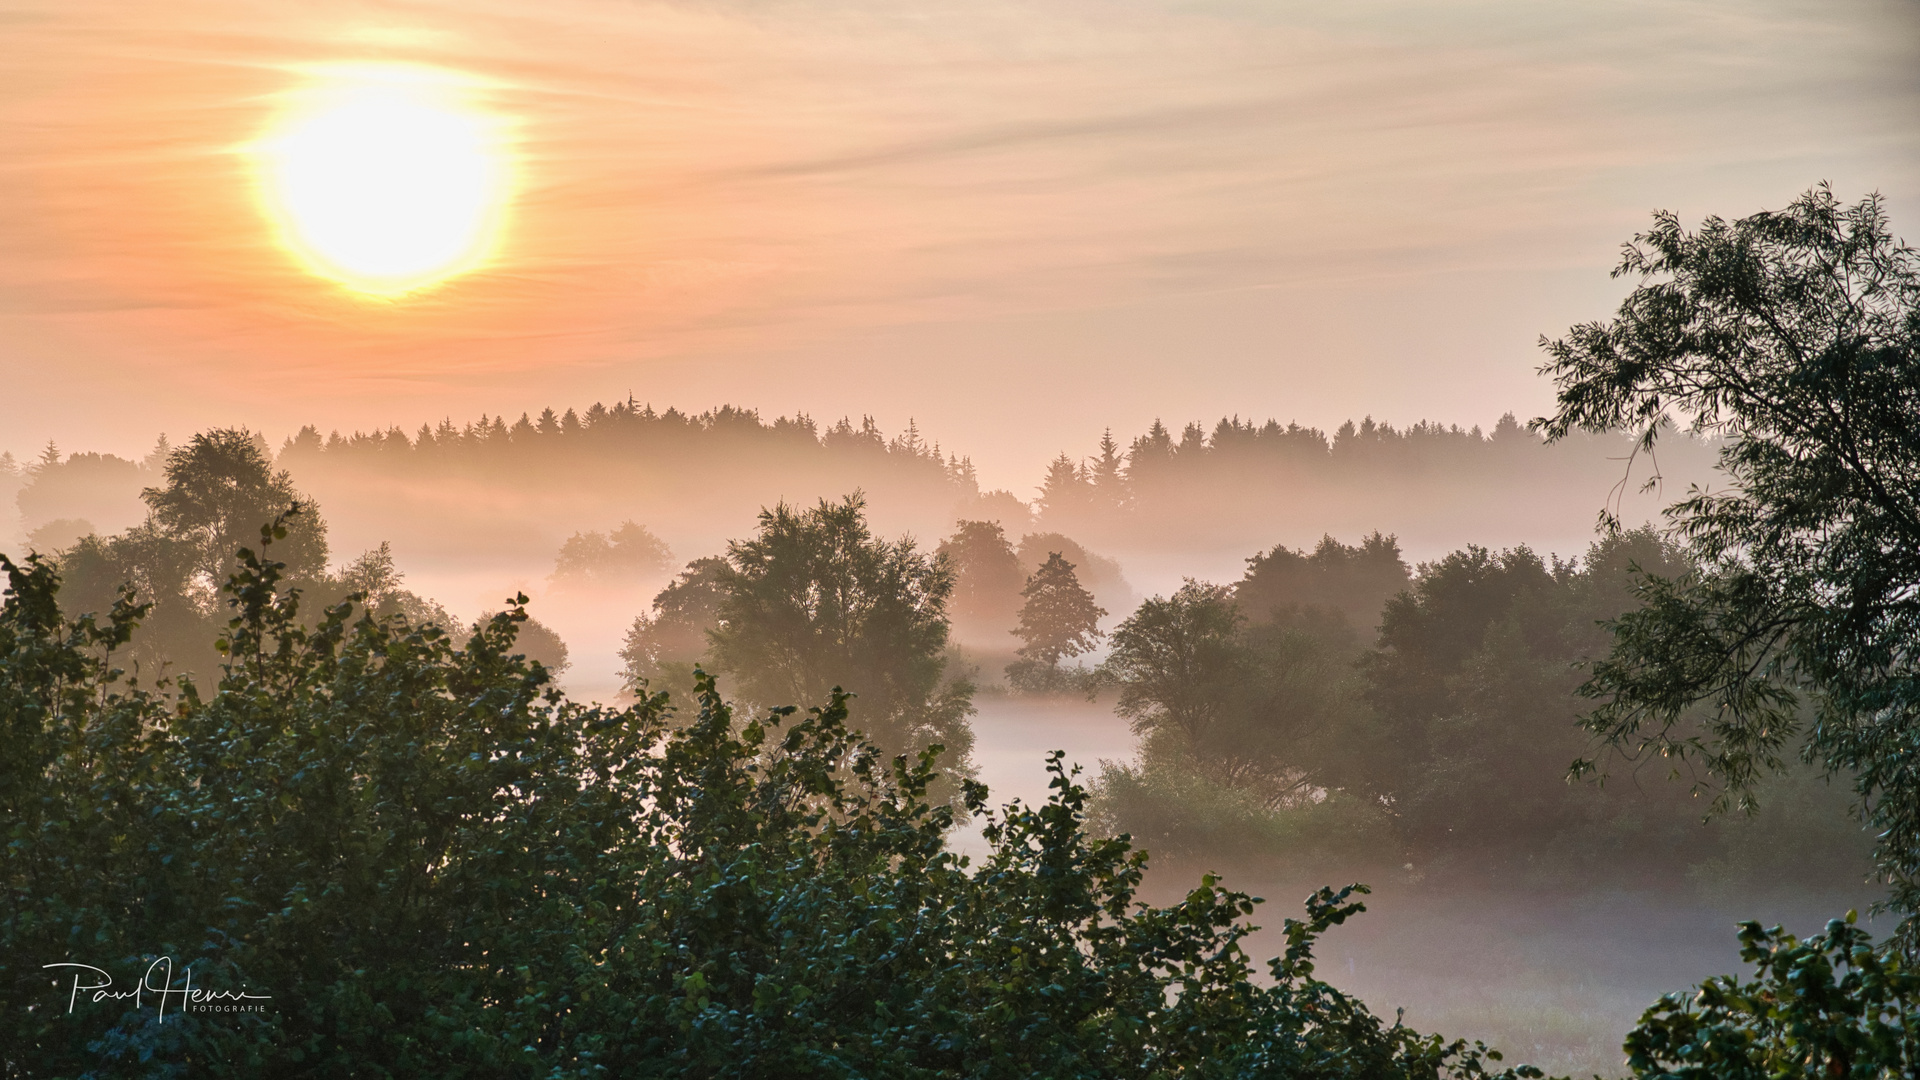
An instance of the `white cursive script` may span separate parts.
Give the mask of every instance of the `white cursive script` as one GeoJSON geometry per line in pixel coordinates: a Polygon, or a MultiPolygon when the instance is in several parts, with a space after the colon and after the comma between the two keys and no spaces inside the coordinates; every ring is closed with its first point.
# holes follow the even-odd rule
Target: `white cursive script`
{"type": "MultiPolygon", "coordinates": [[[[79,963],[58,963],[42,965],[44,969],[65,968],[75,969],[72,978],[68,1013],[72,1012],[82,991],[89,993],[91,1002],[114,1000],[131,1000],[135,1009],[141,1008],[148,993],[156,997],[159,1022],[163,1023],[170,999],[175,1001],[176,1011],[193,1011],[223,1002],[271,1000],[271,995],[253,995],[241,990],[199,990],[192,987],[192,969],[190,965],[183,970],[184,982],[179,988],[173,985],[173,963],[170,956],[161,956],[151,963],[137,986],[127,990],[114,990],[112,976],[102,969],[79,963]],[[160,981],[155,985],[156,972],[160,981]]],[[[236,1011],[231,1007],[220,1011],[236,1011]]]]}

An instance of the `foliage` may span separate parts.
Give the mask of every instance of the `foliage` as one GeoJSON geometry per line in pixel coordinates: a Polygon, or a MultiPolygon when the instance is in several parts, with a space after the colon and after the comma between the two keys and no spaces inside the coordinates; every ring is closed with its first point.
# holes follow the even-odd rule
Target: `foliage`
{"type": "Polygon", "coordinates": [[[725,567],[717,572],[720,595],[717,624],[707,633],[716,665],[733,676],[746,700],[763,703],[825,699],[838,687],[860,687],[852,712],[853,722],[889,753],[916,754],[933,745],[945,746],[952,769],[965,772],[971,749],[971,683],[948,677],[946,605],[953,587],[952,574],[941,560],[919,553],[911,539],[888,542],[872,536],[864,518],[864,500],[856,493],[835,504],[822,499],[815,509],[799,511],[783,504],[762,512],[757,536],[729,543],[725,567]]]}
{"type": "Polygon", "coordinates": [[[399,614],[415,625],[433,624],[448,628],[455,625],[454,619],[443,607],[404,588],[405,575],[396,565],[390,542],[382,541],[380,545],[365,552],[328,579],[325,585],[311,587],[310,592],[321,595],[327,603],[338,602],[351,595],[358,597],[366,612],[376,618],[399,614]]]}
{"type": "Polygon", "coordinates": [[[1358,631],[1373,631],[1385,602],[1406,588],[1411,577],[1394,538],[1375,531],[1350,547],[1326,535],[1311,553],[1276,545],[1271,551],[1249,558],[1246,576],[1235,586],[1235,598],[1242,612],[1257,622],[1292,608],[1319,608],[1337,613],[1358,631]]]}
{"type": "Polygon", "coordinates": [[[173,536],[151,521],[114,536],[87,535],[57,556],[61,573],[67,583],[59,599],[69,614],[109,612],[123,588],[130,586],[152,607],[126,650],[123,659],[139,670],[156,674],[171,664],[175,673],[196,672],[209,676],[218,667],[219,655],[210,648],[219,624],[206,592],[193,581],[198,556],[191,543],[173,536]]]}
{"type": "Polygon", "coordinates": [[[1073,565],[1055,551],[1029,579],[1020,594],[1024,602],[1019,613],[1019,623],[1011,632],[1023,642],[1017,653],[1021,659],[1008,669],[1009,680],[1017,689],[1033,691],[1059,690],[1061,658],[1081,655],[1091,650],[1103,635],[1098,628],[1099,619],[1108,614],[1078,582],[1073,565]]]}
{"type": "Polygon", "coordinates": [[[1825,932],[1802,941],[1777,926],[1767,930],[1751,920],[1740,927],[1741,958],[1755,967],[1757,977],[1749,983],[1732,976],[1709,979],[1692,992],[1668,994],[1645,1013],[1626,1041],[1627,1059],[1636,1076],[1676,1080],[1741,1080],[1790,1077],[1895,1080],[1920,1074],[1920,976],[1896,954],[1877,948],[1849,911],[1847,919],[1829,921],[1825,932]]]}
{"type": "Polygon", "coordinates": [[[709,653],[708,631],[719,624],[724,575],[729,568],[724,558],[708,557],[693,561],[653,599],[650,611],[637,616],[627,633],[619,655],[623,662],[622,677],[627,689],[637,694],[664,691],[683,698],[692,698],[695,665],[709,653]]]}
{"type": "Polygon", "coordinates": [[[957,523],[955,533],[938,546],[936,554],[946,559],[955,579],[950,605],[952,621],[957,632],[978,637],[1001,633],[1015,623],[1024,576],[1020,561],[1000,522],[963,520],[957,523]]]}
{"type": "Polygon", "coordinates": [[[1090,826],[1098,835],[1127,835],[1158,858],[1193,864],[1320,866],[1368,864],[1378,868],[1394,865],[1401,849],[1389,819],[1367,801],[1335,791],[1316,801],[1303,799],[1277,810],[1261,791],[1222,784],[1215,773],[1184,754],[1163,751],[1145,754],[1138,763],[1104,762],[1092,788],[1090,826]]]}
{"type": "Polygon", "coordinates": [[[1103,677],[1120,686],[1116,708],[1143,738],[1143,760],[1206,775],[1215,783],[1241,790],[1266,809],[1317,800],[1330,790],[1351,784],[1363,800],[1373,796],[1360,767],[1342,775],[1339,767],[1373,747],[1367,736],[1367,717],[1352,662],[1359,649],[1341,614],[1316,607],[1276,612],[1274,620],[1247,626],[1230,589],[1189,580],[1170,597],[1149,599],[1113,632],[1113,651],[1102,668],[1103,677]]]}
{"type": "Polygon", "coordinates": [[[1243,658],[1232,640],[1241,618],[1226,589],[1189,580],[1170,597],[1148,599],[1112,633],[1112,652],[1102,668],[1121,688],[1117,711],[1132,721],[1137,733],[1170,731],[1192,742],[1200,739],[1229,709],[1233,686],[1241,679],[1243,658]]]}
{"type": "Polygon", "coordinates": [[[1080,583],[1090,591],[1102,606],[1110,606],[1116,610],[1132,606],[1135,598],[1123,575],[1121,566],[1115,559],[1093,552],[1072,538],[1059,532],[1048,531],[1023,535],[1015,549],[1024,572],[1016,585],[1013,605],[1018,606],[1018,588],[1044,565],[1052,554],[1057,553],[1072,563],[1080,583]]]}
{"type": "Polygon", "coordinates": [[[944,846],[956,810],[928,802],[938,750],[891,760],[849,730],[845,693],[801,714],[788,707],[737,718],[703,675],[696,723],[671,726],[661,694],[617,710],[568,702],[513,645],[525,613],[516,604],[459,646],[440,627],[353,615],[345,603],[310,621],[266,544],[287,534],[280,524],[237,560],[220,685],[164,699],[111,666],[145,608],[124,597],[104,620],[62,618],[52,565],[2,563],[10,584],[0,615],[0,802],[9,839],[0,851],[0,1065],[6,1076],[881,1077],[1206,1077],[1380,1080],[1487,1075],[1494,1054],[1388,1023],[1314,976],[1314,941],[1361,909],[1351,889],[1314,895],[1262,984],[1240,946],[1256,901],[1207,878],[1181,902],[1159,909],[1137,902],[1145,855],[1083,831],[1086,797],[1054,756],[1047,804],[988,812],[984,787],[960,783],[991,850],[976,868],[944,846]],[[155,1012],[153,1002],[79,999],[71,1014],[42,964],[93,964],[128,986],[161,954],[194,968],[196,988],[272,995],[260,1013],[155,1012]]]}
{"type": "MultiPolygon", "coordinates": [[[[1854,778],[1858,810],[1880,837],[1876,860],[1897,910],[1920,911],[1920,689],[1912,665],[1920,631],[1920,254],[1893,238],[1878,195],[1847,207],[1823,186],[1781,210],[1729,222],[1713,217],[1693,233],[1667,212],[1627,247],[1615,275],[1641,279],[1612,322],[1583,324],[1547,347],[1558,392],[1558,411],[1536,423],[1553,439],[1576,431],[1632,431],[1649,451],[1669,417],[1727,439],[1719,461],[1732,486],[1718,491],[1695,490],[1668,513],[1698,572],[1645,577],[1639,588],[1641,607],[1616,621],[1612,651],[1582,690],[1600,701],[1586,719],[1591,730],[1630,755],[1662,754],[1697,763],[1715,785],[1718,806],[1740,805],[1756,780],[1798,750],[1810,763],[1854,778]]],[[[1920,923],[1908,921],[1902,934],[1908,948],[1920,941],[1920,923]]]]}
{"type": "MultiPolygon", "coordinates": [[[[98,514],[105,501],[138,506],[139,493],[158,473],[140,463],[108,454],[81,452],[63,456],[50,444],[39,460],[26,465],[21,478],[26,481],[13,500],[32,533],[61,520],[94,522],[106,520],[98,514]]],[[[64,543],[35,544],[44,555],[68,545],[64,543]]]]}
{"type": "Polygon", "coordinates": [[[1378,838],[1391,831],[1368,780],[1365,755],[1375,747],[1354,661],[1359,646],[1341,614],[1318,607],[1277,611],[1275,620],[1247,626],[1227,588],[1189,581],[1170,597],[1149,599],[1115,631],[1113,651],[1101,671],[1120,688],[1117,709],[1143,737],[1140,765],[1107,767],[1098,786],[1103,821],[1187,854],[1211,851],[1219,855],[1295,854],[1329,847],[1303,837],[1366,833],[1372,838],[1365,846],[1379,851],[1378,838]]]}
{"type": "Polygon", "coordinates": [[[1700,810],[1685,784],[1665,783],[1666,771],[1653,774],[1654,783],[1596,788],[1565,783],[1565,766],[1588,748],[1578,721],[1578,660],[1605,652],[1604,622],[1632,606],[1632,583],[1638,571],[1682,572],[1685,556],[1647,529],[1603,535],[1580,562],[1544,561],[1525,548],[1496,553],[1472,547],[1421,567],[1413,587],[1390,602],[1383,613],[1378,647],[1361,661],[1375,721],[1367,738],[1342,742],[1364,760],[1364,789],[1392,810],[1410,846],[1427,859],[1443,853],[1459,858],[1570,866],[1585,861],[1590,872],[1625,878],[1714,857],[1719,836],[1699,826],[1700,810]]]}
{"type": "Polygon", "coordinates": [[[30,549],[52,554],[72,546],[81,539],[98,532],[90,520],[82,518],[56,518],[31,530],[27,536],[30,549]]]}
{"type": "MultiPolygon", "coordinates": [[[[298,504],[304,511],[290,520],[286,551],[289,575],[306,587],[327,588],[326,526],[314,506],[295,490],[285,470],[275,472],[254,433],[239,429],[217,429],[194,436],[186,446],[166,450],[155,463],[163,468],[163,484],[140,492],[150,511],[148,520],[115,536],[85,535],[58,555],[66,585],[60,600],[69,614],[107,612],[124,586],[132,586],[152,607],[127,651],[127,661],[152,674],[167,668],[211,677],[220,659],[209,647],[222,620],[219,587],[235,566],[232,553],[265,523],[298,504]]],[[[46,469],[72,469],[79,454],[46,469]]]]}
{"type": "MultiPolygon", "coordinates": [[[[193,553],[193,585],[210,594],[216,592],[234,568],[233,553],[246,544],[262,525],[301,500],[286,470],[275,471],[259,436],[242,429],[217,429],[195,435],[188,444],[171,452],[166,459],[164,485],[141,492],[157,528],[170,539],[187,544],[193,553]]],[[[312,580],[324,575],[327,558],[326,525],[316,514],[308,513],[293,519],[280,556],[293,579],[312,580]]]]}
{"type": "MultiPolygon", "coordinates": [[[[530,660],[554,675],[561,673],[571,665],[569,648],[558,633],[522,610],[523,618],[517,619],[516,648],[530,660]]],[[[489,611],[483,614],[470,629],[470,633],[479,633],[500,613],[489,611]]],[[[517,599],[519,604],[524,605],[525,599],[517,599]]]]}
{"type": "Polygon", "coordinates": [[[553,576],[556,580],[604,583],[617,583],[661,573],[672,565],[672,555],[668,546],[643,526],[627,520],[608,534],[592,531],[573,534],[560,548],[553,576]]]}
{"type": "Polygon", "coordinates": [[[1496,553],[1472,547],[1421,566],[1408,589],[1385,604],[1373,648],[1363,648],[1345,617],[1323,607],[1281,607],[1269,621],[1248,624],[1228,589],[1190,582],[1171,597],[1151,599],[1120,625],[1104,672],[1120,688],[1119,709],[1142,736],[1139,763],[1103,771],[1097,790],[1102,826],[1149,838],[1163,849],[1228,857],[1295,858],[1329,847],[1311,839],[1335,827],[1372,838],[1349,848],[1432,870],[1494,871],[1534,884],[1589,882],[1668,884],[1687,879],[1706,893],[1746,893],[1779,880],[1845,882],[1866,872],[1868,840],[1849,824],[1837,792],[1815,775],[1784,776],[1761,792],[1778,806],[1762,817],[1703,825],[1703,804],[1661,770],[1605,786],[1566,783],[1566,764],[1589,748],[1579,724],[1579,659],[1603,653],[1610,639],[1602,623],[1630,609],[1638,571],[1685,572],[1685,554],[1647,528],[1601,537],[1578,562],[1542,560],[1525,549],[1496,553]]]}

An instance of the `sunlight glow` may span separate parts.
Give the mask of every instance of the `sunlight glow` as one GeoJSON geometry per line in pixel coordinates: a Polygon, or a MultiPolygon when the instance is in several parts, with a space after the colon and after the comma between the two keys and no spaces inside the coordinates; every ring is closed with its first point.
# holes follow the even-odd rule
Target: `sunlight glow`
{"type": "Polygon", "coordinates": [[[262,198],[284,244],[313,272],[361,293],[390,297],[418,290],[477,267],[491,254],[511,187],[511,167],[501,120],[470,105],[472,82],[438,70],[395,65],[359,65],[323,69],[255,148],[262,198]]]}

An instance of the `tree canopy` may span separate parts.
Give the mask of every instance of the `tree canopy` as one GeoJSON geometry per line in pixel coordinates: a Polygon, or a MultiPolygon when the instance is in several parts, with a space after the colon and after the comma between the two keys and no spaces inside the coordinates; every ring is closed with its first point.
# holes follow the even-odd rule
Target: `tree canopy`
{"type": "Polygon", "coordinates": [[[1234,589],[1239,608],[1252,620],[1266,620],[1289,608],[1319,608],[1337,613],[1357,631],[1371,633],[1387,600],[1407,587],[1410,573],[1394,538],[1375,531],[1356,545],[1344,545],[1327,534],[1311,552],[1293,550],[1281,545],[1249,559],[1246,574],[1234,589]]]}
{"type": "Polygon", "coordinates": [[[1020,590],[1024,580],[1021,563],[1002,526],[998,521],[960,520],[953,534],[941,543],[935,552],[947,560],[955,581],[950,608],[955,630],[982,638],[1005,630],[1017,618],[1020,590]]]}
{"type": "Polygon", "coordinates": [[[557,557],[553,576],[556,581],[574,581],[615,584],[660,573],[669,569],[673,562],[670,548],[644,526],[629,520],[607,533],[592,531],[576,533],[563,543],[557,557]]]}
{"type": "Polygon", "coordinates": [[[946,849],[956,810],[926,798],[940,765],[934,753],[891,758],[849,731],[848,697],[736,714],[702,676],[694,723],[668,724],[663,694],[618,710],[569,702],[514,644],[525,613],[516,603],[461,644],[436,626],[359,616],[344,602],[311,619],[265,542],[240,554],[220,683],[173,699],[127,681],[111,664],[145,607],[126,597],[101,619],[62,617],[51,564],[0,562],[9,579],[0,626],[0,1038],[6,1076],[453,1076],[474,1078],[703,1077],[1192,1077],[1243,1080],[1395,1080],[1540,1075],[1524,1068],[1502,1072],[1485,1048],[1388,1023],[1314,974],[1316,938],[1360,911],[1359,888],[1315,893],[1261,980],[1242,947],[1256,901],[1210,877],[1169,907],[1138,900],[1146,859],[1123,840],[1091,838],[1083,829],[1086,795],[1054,754],[1049,801],[990,810],[980,784],[958,782],[989,849],[977,866],[946,849]],[[163,956],[168,987],[251,997],[239,1013],[80,993],[79,986],[151,984],[163,956]]]}
{"type": "MultiPolygon", "coordinates": [[[[1894,237],[1879,195],[1846,206],[1822,186],[1781,210],[1730,221],[1711,217],[1695,232],[1664,211],[1626,248],[1615,274],[1641,281],[1610,322],[1582,324],[1546,346],[1558,394],[1556,411],[1535,424],[1556,440],[1576,431],[1631,431],[1651,451],[1669,420],[1721,437],[1727,488],[1693,491],[1667,513],[1698,569],[1678,576],[1649,575],[1640,586],[1641,607],[1616,621],[1612,654],[1594,668],[1584,691],[1600,701],[1586,721],[1595,733],[1629,754],[1660,753],[1697,761],[1710,771],[1722,806],[1742,803],[1757,779],[1796,753],[1855,782],[1859,811],[1881,838],[1876,860],[1898,910],[1920,911],[1920,684],[1912,661],[1920,647],[1920,255],[1894,237]]],[[[1904,928],[1909,948],[1920,929],[1910,916],[1904,928]]]]}
{"type": "Polygon", "coordinates": [[[857,494],[803,511],[781,504],[762,512],[756,536],[729,543],[724,566],[715,567],[718,603],[716,624],[707,632],[713,662],[732,676],[745,700],[762,703],[825,699],[837,687],[858,688],[851,709],[853,724],[890,752],[915,754],[935,744],[946,748],[952,768],[965,769],[971,750],[972,684],[947,672],[947,605],[954,583],[945,562],[918,551],[911,538],[889,541],[874,537],[866,524],[863,499],[857,494]]]}
{"type": "Polygon", "coordinates": [[[1073,567],[1059,552],[1051,552],[1044,564],[1030,577],[1020,594],[1024,601],[1019,612],[1018,625],[1010,632],[1024,643],[1017,651],[1021,659],[1008,669],[1010,679],[1017,688],[1035,690],[1053,689],[1059,680],[1060,659],[1080,655],[1092,649],[1103,635],[1097,625],[1106,612],[1079,582],[1073,567]]]}
{"type": "MultiPolygon", "coordinates": [[[[215,593],[233,570],[234,552],[252,541],[261,525],[273,520],[301,499],[286,469],[276,470],[261,437],[241,429],[217,429],[195,435],[186,445],[172,451],[166,458],[163,485],[141,492],[158,527],[169,537],[190,544],[199,587],[215,593]]],[[[325,574],[327,558],[326,525],[318,515],[309,513],[294,519],[280,555],[292,577],[310,580],[325,574]]]]}
{"type": "Polygon", "coordinates": [[[619,655],[623,662],[622,677],[628,688],[636,693],[670,691],[678,697],[692,696],[694,665],[709,654],[710,644],[707,634],[720,620],[724,573],[729,569],[725,560],[716,556],[693,560],[653,598],[650,611],[638,614],[628,631],[619,655]]]}

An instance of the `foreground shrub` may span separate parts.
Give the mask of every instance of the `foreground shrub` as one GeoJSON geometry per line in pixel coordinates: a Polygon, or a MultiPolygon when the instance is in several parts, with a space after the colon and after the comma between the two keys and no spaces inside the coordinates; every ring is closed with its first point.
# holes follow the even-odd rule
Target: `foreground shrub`
{"type": "Polygon", "coordinates": [[[1753,1080],[1796,1077],[1895,1080],[1920,1075],[1920,974],[1904,963],[1898,951],[1875,945],[1850,915],[1829,923],[1825,932],[1802,941],[1778,927],[1764,930],[1755,922],[1741,926],[1742,958],[1757,968],[1752,983],[1726,976],[1705,981],[1693,992],[1665,996],[1645,1014],[1626,1042],[1628,1062],[1637,1076],[1694,1080],[1753,1080]]]}
{"type": "Polygon", "coordinates": [[[219,687],[136,685],[111,665],[144,609],[126,597],[103,619],[63,620],[51,567],[2,561],[9,583],[0,626],[0,1073],[6,1076],[859,1077],[1459,1077],[1488,1075],[1497,1054],[1388,1023],[1313,975],[1315,937],[1360,910],[1352,889],[1315,895],[1261,982],[1241,947],[1256,901],[1207,878],[1180,903],[1160,909],[1136,901],[1145,854],[1084,831],[1087,796],[1055,759],[1048,803],[989,812],[983,786],[962,780],[965,811],[982,816],[991,851],[977,866],[945,849],[956,809],[928,802],[937,752],[887,761],[845,724],[847,696],[742,720],[700,676],[697,721],[675,723],[662,693],[620,710],[566,701],[541,665],[515,653],[516,604],[463,644],[400,617],[355,620],[347,603],[305,620],[275,561],[242,551],[219,687]],[[172,997],[187,976],[213,1002],[172,997]]]}

